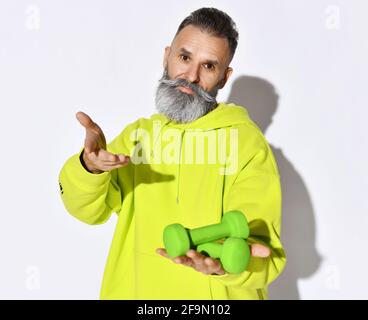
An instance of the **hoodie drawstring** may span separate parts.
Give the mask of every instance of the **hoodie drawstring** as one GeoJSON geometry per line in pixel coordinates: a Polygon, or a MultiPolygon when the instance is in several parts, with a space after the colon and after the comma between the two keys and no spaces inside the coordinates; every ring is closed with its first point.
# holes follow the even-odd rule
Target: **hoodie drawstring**
{"type": "Polygon", "coordinates": [[[181,134],[180,143],[179,155],[178,168],[178,173],[177,186],[176,203],[179,204],[179,195],[180,177],[180,170],[182,147],[183,138],[185,131],[184,129],[181,134]]]}
{"type": "MultiPolygon", "coordinates": [[[[176,203],[179,204],[179,199],[180,181],[180,177],[181,161],[182,147],[183,143],[183,139],[185,132],[185,128],[181,133],[180,138],[180,142],[179,155],[178,164],[177,177],[178,175],[177,182],[176,199],[176,203]]],[[[166,125],[172,121],[167,121],[161,126],[159,132],[155,138],[154,140],[150,154],[151,158],[153,159],[155,156],[154,152],[158,139],[161,137],[163,129],[166,125]]]]}

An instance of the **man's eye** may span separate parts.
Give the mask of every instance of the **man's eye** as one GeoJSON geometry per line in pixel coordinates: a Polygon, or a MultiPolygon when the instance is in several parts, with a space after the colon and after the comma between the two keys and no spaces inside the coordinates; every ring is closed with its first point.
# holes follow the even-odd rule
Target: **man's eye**
{"type": "Polygon", "coordinates": [[[184,61],[188,61],[189,57],[185,55],[180,55],[180,59],[184,61]]]}
{"type": "Polygon", "coordinates": [[[216,67],[212,64],[205,64],[206,68],[207,69],[211,71],[213,71],[215,68],[216,67]]]}

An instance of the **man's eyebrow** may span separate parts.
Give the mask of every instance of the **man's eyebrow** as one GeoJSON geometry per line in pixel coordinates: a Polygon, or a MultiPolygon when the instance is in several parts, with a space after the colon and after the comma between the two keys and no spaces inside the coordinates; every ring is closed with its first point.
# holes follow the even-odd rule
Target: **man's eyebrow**
{"type": "MultiPolygon", "coordinates": [[[[183,54],[190,56],[191,56],[192,53],[183,47],[179,49],[180,53],[183,54]]],[[[220,63],[216,60],[207,59],[206,62],[207,63],[211,63],[213,65],[217,65],[220,63]]]]}
{"type": "Polygon", "coordinates": [[[182,48],[179,49],[180,53],[186,54],[186,55],[190,56],[192,53],[186,49],[182,47],[182,48]]]}

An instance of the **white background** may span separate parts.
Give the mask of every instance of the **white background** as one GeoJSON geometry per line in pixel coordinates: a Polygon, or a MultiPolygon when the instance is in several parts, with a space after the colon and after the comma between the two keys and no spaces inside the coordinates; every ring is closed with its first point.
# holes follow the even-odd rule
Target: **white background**
{"type": "Polygon", "coordinates": [[[232,64],[234,72],[225,88],[219,92],[218,100],[237,103],[246,107],[254,121],[260,126],[273,149],[280,169],[283,191],[283,214],[282,237],[288,257],[288,264],[283,273],[270,287],[270,299],[368,299],[367,248],[368,242],[367,165],[368,161],[366,121],[368,115],[367,58],[368,2],[363,0],[329,1],[322,0],[184,1],[71,1],[62,0],[44,1],[0,0],[0,94],[2,150],[0,160],[1,175],[0,268],[0,299],[98,299],[103,272],[116,221],[115,215],[103,226],[91,226],[81,223],[66,212],[59,195],[58,174],[66,159],[77,152],[83,145],[85,132],[74,116],[79,109],[90,115],[103,129],[109,142],[129,123],[143,116],[148,117],[155,112],[154,95],[161,74],[164,47],[170,43],[180,22],[191,12],[203,6],[213,6],[227,12],[237,24],[240,34],[239,45],[232,64]]]}

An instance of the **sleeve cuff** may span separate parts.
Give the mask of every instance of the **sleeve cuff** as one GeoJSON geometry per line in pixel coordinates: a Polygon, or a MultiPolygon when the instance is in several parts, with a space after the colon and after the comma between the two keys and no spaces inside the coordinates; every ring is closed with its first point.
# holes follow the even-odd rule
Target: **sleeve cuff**
{"type": "Polygon", "coordinates": [[[80,160],[80,156],[85,148],[82,148],[79,153],[76,154],[69,158],[65,164],[64,171],[65,175],[83,189],[86,190],[96,190],[96,187],[106,184],[111,178],[111,173],[108,171],[99,174],[95,174],[87,171],[83,166],[80,160]]]}

